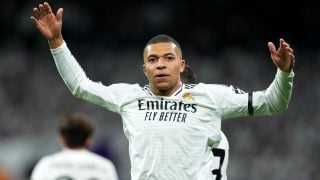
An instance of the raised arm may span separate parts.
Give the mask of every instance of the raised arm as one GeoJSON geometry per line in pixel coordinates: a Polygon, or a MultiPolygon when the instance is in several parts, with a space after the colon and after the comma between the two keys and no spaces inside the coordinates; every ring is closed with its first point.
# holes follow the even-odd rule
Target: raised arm
{"type": "Polygon", "coordinates": [[[44,38],[47,39],[50,47],[50,51],[52,55],[58,71],[64,82],[72,94],[74,96],[98,105],[112,111],[119,112],[119,102],[118,98],[123,97],[121,89],[126,90],[128,89],[128,85],[124,88],[119,88],[115,85],[111,87],[112,85],[106,86],[101,83],[92,81],[88,78],[85,72],[72,54],[63,38],[61,31],[62,27],[62,19],[63,9],[59,8],[55,16],[52,11],[50,6],[47,2],[45,2],[37,7],[33,8],[34,16],[31,16],[31,20],[44,38]]]}
{"type": "Polygon", "coordinates": [[[268,47],[271,54],[271,58],[276,66],[277,68],[277,72],[275,78],[266,90],[260,91],[256,91],[247,93],[243,93],[238,90],[234,90],[234,88],[229,88],[229,90],[226,90],[220,103],[222,111],[222,118],[228,118],[251,115],[274,115],[284,111],[288,106],[291,99],[293,84],[294,74],[293,69],[295,65],[295,61],[294,52],[290,45],[282,39],[280,38],[278,50],[272,42],[268,42],[268,47]]]}
{"type": "Polygon", "coordinates": [[[61,31],[62,27],[62,21],[63,9],[59,8],[56,14],[56,16],[52,11],[52,10],[50,6],[47,2],[42,3],[44,4],[39,4],[39,6],[38,7],[34,7],[33,10],[34,16],[30,17],[35,26],[39,31],[42,35],[42,36],[48,40],[49,45],[51,49],[54,49],[62,45],[63,41],[64,41],[62,35],[61,31]]]}

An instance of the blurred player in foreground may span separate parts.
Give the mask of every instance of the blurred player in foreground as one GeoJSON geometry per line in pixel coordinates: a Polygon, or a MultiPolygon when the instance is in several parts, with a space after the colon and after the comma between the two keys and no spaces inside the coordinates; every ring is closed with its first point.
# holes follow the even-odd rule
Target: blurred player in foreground
{"type": "Polygon", "coordinates": [[[92,136],[94,129],[93,125],[89,117],[83,114],[77,113],[69,116],[65,116],[61,122],[58,130],[60,135],[59,140],[62,150],[54,154],[43,157],[36,165],[31,176],[31,180],[118,180],[118,176],[114,164],[109,160],[97,154],[93,153],[88,150],[93,141],[92,136]]]}
{"type": "MultiPolygon", "coordinates": [[[[221,139],[219,143],[216,147],[212,149],[212,155],[214,155],[208,158],[212,158],[212,162],[211,167],[212,175],[215,175],[215,180],[227,180],[227,171],[229,156],[229,145],[227,137],[225,135],[221,129],[221,139]]],[[[186,64],[185,67],[184,71],[180,74],[181,82],[185,84],[185,86],[190,86],[190,87],[194,86],[199,82],[197,77],[190,66],[186,64]]]]}
{"type": "Polygon", "coordinates": [[[48,41],[51,52],[59,73],[66,85],[74,96],[95,104],[120,115],[122,119],[124,132],[129,142],[129,150],[131,166],[131,180],[205,180],[212,179],[211,160],[204,157],[210,157],[212,148],[216,147],[221,139],[221,121],[225,119],[253,115],[276,115],[286,110],[290,101],[292,92],[294,59],[293,50],[283,38],[279,40],[279,49],[270,41],[268,45],[272,60],[276,66],[277,71],[273,81],[266,90],[246,93],[239,91],[231,86],[200,83],[193,87],[187,86],[181,83],[180,74],[185,69],[185,61],[182,57],[182,51],[178,42],[170,36],[161,34],[153,37],[146,43],[143,53],[143,71],[148,80],[148,84],[143,86],[138,84],[118,83],[106,85],[89,79],[69,49],[61,33],[63,9],[59,8],[55,15],[49,4],[46,2],[33,9],[34,15],[31,20],[44,38],[48,41]]]}

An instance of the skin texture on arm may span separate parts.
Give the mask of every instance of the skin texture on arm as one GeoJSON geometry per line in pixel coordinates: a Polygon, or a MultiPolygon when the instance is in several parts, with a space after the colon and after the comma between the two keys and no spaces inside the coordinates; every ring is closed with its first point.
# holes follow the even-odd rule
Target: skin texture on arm
{"type": "Polygon", "coordinates": [[[42,3],[44,4],[39,4],[39,6],[38,7],[34,7],[33,10],[34,16],[31,16],[30,18],[43,37],[47,39],[48,42],[51,49],[54,49],[60,46],[63,42],[63,37],[61,32],[62,26],[62,21],[63,9],[59,8],[56,14],[56,16],[52,11],[52,10],[50,6],[47,2],[42,3]]]}

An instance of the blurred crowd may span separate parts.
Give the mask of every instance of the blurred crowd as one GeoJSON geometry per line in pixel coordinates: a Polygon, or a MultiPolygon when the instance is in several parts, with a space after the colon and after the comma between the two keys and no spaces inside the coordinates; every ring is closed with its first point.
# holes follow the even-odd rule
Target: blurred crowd
{"type": "MultiPolygon", "coordinates": [[[[77,1],[73,0],[63,1],[49,1],[55,11],[60,7],[64,8],[63,34],[68,45],[91,79],[105,84],[120,82],[139,83],[143,85],[147,82],[142,71],[142,50],[147,40],[154,35],[161,33],[169,34],[180,42],[184,57],[194,70],[202,82],[213,83],[232,84],[246,91],[265,89],[272,81],[276,71],[267,48],[267,42],[272,41],[276,44],[280,37],[284,38],[294,47],[296,58],[295,79],[292,100],[287,111],[277,116],[241,118],[223,121],[222,127],[230,143],[229,179],[244,180],[287,180],[307,180],[320,179],[320,156],[318,152],[320,145],[318,129],[320,128],[320,90],[319,74],[320,69],[319,22],[315,20],[320,17],[318,10],[313,2],[298,4],[291,3],[290,9],[287,2],[265,1],[225,1],[218,0],[198,2],[194,1],[116,1],[112,3],[105,1],[77,1]]],[[[0,123],[0,173],[18,180],[27,179],[34,164],[41,156],[52,153],[58,149],[55,138],[56,126],[62,114],[75,111],[87,113],[97,121],[95,143],[92,150],[109,158],[115,163],[121,180],[130,180],[130,164],[128,154],[128,143],[122,131],[122,123],[120,117],[88,103],[73,98],[63,83],[55,67],[47,44],[33,26],[29,18],[32,14],[32,8],[41,1],[16,0],[4,2],[0,9],[0,123]]]]}

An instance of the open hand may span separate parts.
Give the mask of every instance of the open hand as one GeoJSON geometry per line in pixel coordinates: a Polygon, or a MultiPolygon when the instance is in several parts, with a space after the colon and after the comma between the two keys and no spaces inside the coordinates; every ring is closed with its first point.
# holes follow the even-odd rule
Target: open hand
{"type": "Polygon", "coordinates": [[[292,48],[290,48],[290,45],[281,38],[279,41],[279,47],[277,50],[275,46],[272,42],[268,42],[268,47],[271,54],[271,58],[276,66],[280,69],[285,72],[289,72],[294,68],[295,62],[294,52],[292,48]]]}
{"type": "Polygon", "coordinates": [[[62,34],[61,35],[62,23],[62,19],[63,9],[59,8],[56,15],[52,12],[52,10],[50,6],[47,2],[42,3],[44,4],[39,4],[39,6],[34,8],[33,9],[34,16],[30,17],[32,21],[41,34],[50,42],[51,41],[63,41],[62,34]]]}

